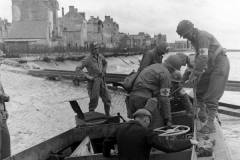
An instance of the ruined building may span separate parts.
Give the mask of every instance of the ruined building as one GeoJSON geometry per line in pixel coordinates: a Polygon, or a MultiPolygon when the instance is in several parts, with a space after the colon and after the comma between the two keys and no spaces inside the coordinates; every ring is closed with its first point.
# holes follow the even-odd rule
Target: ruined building
{"type": "Polygon", "coordinates": [[[78,12],[78,9],[73,6],[69,6],[69,12],[65,14],[64,15],[64,10],[62,7],[62,18],[59,18],[59,20],[60,28],[63,40],[65,46],[72,47],[83,47],[87,45],[87,22],[85,18],[85,13],[83,12],[78,12]]]}
{"type": "Polygon", "coordinates": [[[42,45],[53,46],[55,41],[53,40],[59,35],[58,20],[58,16],[57,12],[59,8],[59,4],[58,4],[57,0],[12,0],[12,26],[9,32],[8,38],[5,41],[8,45],[23,48],[28,48],[32,44],[37,44],[42,45]]]}
{"type": "Polygon", "coordinates": [[[94,18],[96,17],[91,16],[87,23],[87,32],[88,42],[96,41],[101,44],[108,48],[113,48],[118,46],[119,38],[118,40],[119,27],[117,23],[113,21],[113,19],[109,16],[105,16],[105,20],[103,21],[98,18],[100,17],[94,18]]]}
{"type": "Polygon", "coordinates": [[[0,43],[2,43],[4,39],[8,37],[8,35],[9,29],[11,25],[6,19],[1,19],[0,17],[0,43]]]}
{"type": "Polygon", "coordinates": [[[105,20],[103,22],[103,42],[107,48],[112,48],[117,47],[119,41],[118,39],[119,29],[119,25],[115,22],[112,20],[114,19],[109,16],[105,16],[105,20]]]}

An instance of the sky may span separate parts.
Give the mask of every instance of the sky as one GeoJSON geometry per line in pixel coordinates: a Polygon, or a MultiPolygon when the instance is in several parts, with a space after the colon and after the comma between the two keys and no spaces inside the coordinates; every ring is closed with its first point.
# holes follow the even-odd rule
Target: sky
{"type": "MultiPolygon", "coordinates": [[[[59,15],[61,15],[61,8],[64,7],[65,13],[68,12],[68,5],[74,5],[80,11],[86,13],[86,17],[88,20],[90,16],[99,16],[103,21],[105,15],[110,15],[119,25],[120,32],[132,34],[136,34],[139,32],[144,32],[148,33],[152,36],[159,33],[166,34],[168,42],[173,42],[180,39],[176,32],[176,28],[179,21],[186,19],[191,20],[197,28],[207,31],[213,34],[222,45],[224,47],[230,49],[240,49],[240,1],[238,0],[58,0],[60,8],[59,15]]],[[[11,9],[12,4],[11,0],[0,0],[0,18],[7,18],[10,22],[12,18],[11,9]]]]}

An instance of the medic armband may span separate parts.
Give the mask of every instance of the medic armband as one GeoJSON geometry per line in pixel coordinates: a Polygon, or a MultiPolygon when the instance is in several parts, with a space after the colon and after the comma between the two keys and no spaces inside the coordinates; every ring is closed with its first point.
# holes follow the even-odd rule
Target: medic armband
{"type": "Polygon", "coordinates": [[[170,96],[170,88],[161,88],[160,91],[160,96],[162,96],[166,97],[170,96]]]}

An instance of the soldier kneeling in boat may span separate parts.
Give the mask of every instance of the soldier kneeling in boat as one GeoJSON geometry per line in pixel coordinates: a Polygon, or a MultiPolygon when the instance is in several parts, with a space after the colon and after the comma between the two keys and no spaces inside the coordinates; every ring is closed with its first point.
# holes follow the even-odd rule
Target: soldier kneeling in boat
{"type": "Polygon", "coordinates": [[[150,152],[152,147],[160,150],[164,152],[176,152],[190,148],[192,144],[196,144],[199,143],[195,140],[187,140],[189,139],[178,140],[176,139],[168,140],[164,137],[159,137],[158,134],[149,129],[148,128],[152,120],[152,116],[150,112],[146,109],[138,109],[133,115],[134,119],[126,123],[121,126],[112,134],[104,140],[103,145],[103,155],[106,157],[112,156],[110,152],[116,143],[118,147],[118,154],[120,160],[148,160],[150,156],[150,152]]]}
{"type": "Polygon", "coordinates": [[[163,64],[157,63],[149,66],[142,70],[137,77],[133,85],[133,89],[129,96],[129,102],[127,107],[128,111],[128,115],[131,119],[133,117],[133,113],[137,111],[138,109],[143,108],[149,109],[153,115],[153,122],[150,127],[152,128],[156,128],[161,126],[166,125],[170,126],[172,121],[171,114],[170,99],[169,99],[171,83],[171,74],[175,72],[176,70],[180,70],[182,63],[181,59],[175,55],[171,55],[165,60],[163,64]],[[146,105],[148,102],[153,104],[156,99],[156,109],[151,108],[147,107],[152,105],[146,105]],[[162,119],[163,116],[163,121],[162,119]]]}
{"type": "Polygon", "coordinates": [[[80,64],[76,67],[76,71],[79,72],[84,75],[88,82],[87,88],[89,97],[90,98],[89,107],[89,111],[95,111],[98,105],[99,96],[101,97],[104,104],[104,107],[105,113],[108,117],[110,114],[110,110],[111,102],[110,95],[109,95],[105,81],[105,77],[107,66],[107,62],[103,55],[99,54],[99,46],[100,45],[95,42],[94,41],[91,45],[91,54],[83,59],[80,64]],[[82,69],[85,67],[87,69],[88,73],[83,72],[82,69]]]}

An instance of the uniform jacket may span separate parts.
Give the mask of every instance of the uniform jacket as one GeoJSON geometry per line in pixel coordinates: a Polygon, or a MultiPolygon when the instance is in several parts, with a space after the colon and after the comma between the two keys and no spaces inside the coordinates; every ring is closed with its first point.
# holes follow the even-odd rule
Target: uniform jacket
{"type": "Polygon", "coordinates": [[[106,156],[110,156],[110,155],[109,151],[111,147],[110,146],[116,143],[117,143],[118,147],[118,151],[119,157],[120,160],[148,160],[150,155],[151,148],[153,147],[162,151],[167,152],[175,152],[190,148],[191,144],[189,140],[182,140],[168,141],[164,138],[159,136],[151,130],[148,129],[142,126],[139,122],[132,120],[127,123],[123,124],[120,128],[109,137],[104,141],[103,146],[103,154],[106,156]]]}
{"type": "Polygon", "coordinates": [[[162,63],[162,56],[160,56],[153,50],[151,50],[149,51],[144,54],[140,63],[140,66],[138,70],[139,71],[143,70],[145,68],[150,65],[157,63],[162,63]]]}
{"type": "MultiPolygon", "coordinates": [[[[149,90],[150,93],[151,91],[152,97],[157,97],[159,101],[159,106],[162,107],[163,113],[163,114],[165,121],[171,121],[171,112],[170,101],[168,96],[170,95],[170,86],[171,88],[170,74],[168,70],[165,66],[164,64],[157,63],[149,66],[142,70],[139,74],[133,86],[133,94],[137,95],[136,92],[138,92],[138,96],[142,96],[145,94],[146,90],[149,90]],[[141,93],[141,89],[144,92],[140,95],[139,92],[141,93]]],[[[151,98],[149,97],[148,97],[146,98],[151,98]]]]}
{"type": "Polygon", "coordinates": [[[83,69],[85,66],[87,70],[89,75],[94,77],[98,77],[103,75],[103,73],[106,73],[107,62],[103,55],[99,54],[99,55],[94,56],[91,54],[87,56],[80,62],[80,63],[77,68],[79,69],[83,69]]]}
{"type": "Polygon", "coordinates": [[[194,37],[191,41],[192,44],[195,49],[196,53],[195,63],[195,67],[194,70],[201,72],[202,72],[207,69],[211,69],[214,65],[215,60],[218,54],[219,54],[225,51],[224,50],[220,44],[213,35],[205,31],[200,30],[196,29],[194,32],[194,37]],[[207,48],[207,53],[206,51],[207,48]]]}

